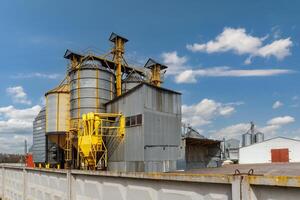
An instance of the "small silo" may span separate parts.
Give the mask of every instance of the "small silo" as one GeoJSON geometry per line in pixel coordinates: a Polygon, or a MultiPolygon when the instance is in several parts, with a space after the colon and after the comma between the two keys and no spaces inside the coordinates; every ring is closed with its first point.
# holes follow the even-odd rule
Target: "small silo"
{"type": "Polygon", "coordinates": [[[257,132],[255,135],[255,143],[263,142],[264,140],[264,134],[261,132],[257,132]]]}
{"type": "Polygon", "coordinates": [[[124,93],[140,84],[140,83],[144,81],[142,76],[138,73],[134,71],[132,73],[128,74],[128,76],[123,80],[122,89],[123,93],[124,93]]]}
{"type": "Polygon", "coordinates": [[[252,144],[252,135],[249,133],[244,133],[242,136],[242,145],[243,147],[248,146],[252,144]]]}
{"type": "Polygon", "coordinates": [[[71,68],[69,71],[70,83],[70,108],[71,128],[77,128],[79,120],[81,119],[82,114],[85,114],[89,112],[96,112],[101,113],[106,112],[105,106],[104,104],[111,100],[115,97],[115,77],[113,73],[106,68],[102,66],[100,62],[96,60],[89,60],[87,59],[79,64],[79,66],[75,68],[71,68]]]}
{"type": "Polygon", "coordinates": [[[63,150],[65,143],[66,132],[69,130],[70,113],[69,108],[70,110],[70,99],[69,84],[63,84],[49,91],[45,94],[46,100],[46,153],[47,151],[46,157],[47,157],[46,161],[49,163],[62,163],[64,159],[63,156],[63,150]],[[56,151],[52,151],[53,147],[55,147],[56,151]]]}
{"type": "Polygon", "coordinates": [[[68,84],[63,84],[49,91],[45,94],[46,100],[46,132],[47,134],[56,133],[64,133],[68,130],[69,122],[69,112],[70,102],[69,104],[70,96],[69,88],[68,84]]]}
{"type": "Polygon", "coordinates": [[[33,143],[32,150],[34,163],[44,163],[46,160],[46,142],[45,135],[46,119],[45,121],[46,115],[45,108],[42,108],[41,110],[36,117],[33,122],[33,143]]]}

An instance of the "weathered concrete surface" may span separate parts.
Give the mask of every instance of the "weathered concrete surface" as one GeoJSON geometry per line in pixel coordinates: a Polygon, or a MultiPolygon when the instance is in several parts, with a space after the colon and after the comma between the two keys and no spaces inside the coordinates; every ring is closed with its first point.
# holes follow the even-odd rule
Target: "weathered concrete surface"
{"type": "Polygon", "coordinates": [[[251,169],[255,170],[254,171],[253,173],[257,175],[261,175],[282,176],[280,175],[289,176],[300,176],[300,163],[270,163],[266,164],[242,164],[226,165],[222,167],[218,168],[211,168],[195,169],[184,172],[184,173],[201,174],[219,174],[230,175],[234,174],[235,170],[237,169],[242,173],[249,173],[247,172],[251,169]]]}
{"type": "Polygon", "coordinates": [[[2,199],[9,200],[94,200],[98,199],[105,200],[145,200],[207,200],[231,200],[248,199],[255,200],[274,199],[278,200],[283,199],[299,199],[300,193],[300,177],[294,176],[259,176],[212,174],[160,173],[129,173],[90,171],[68,170],[40,169],[36,169],[8,166],[1,166],[0,181],[0,194],[2,199]]]}

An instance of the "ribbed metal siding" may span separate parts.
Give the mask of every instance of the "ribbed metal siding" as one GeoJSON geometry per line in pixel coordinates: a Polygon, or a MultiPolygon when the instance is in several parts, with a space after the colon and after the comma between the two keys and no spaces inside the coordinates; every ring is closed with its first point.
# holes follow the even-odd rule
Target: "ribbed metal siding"
{"type": "Polygon", "coordinates": [[[122,88],[123,93],[124,93],[130,90],[140,84],[142,82],[134,81],[125,81],[124,83],[123,81],[122,88]]]}
{"type": "Polygon", "coordinates": [[[257,132],[255,135],[255,143],[263,142],[264,140],[264,134],[260,132],[257,132]]]}
{"type": "Polygon", "coordinates": [[[252,144],[252,135],[249,133],[244,133],[242,136],[242,145],[243,147],[248,146],[252,144]]]}
{"type": "Polygon", "coordinates": [[[115,97],[115,78],[112,72],[109,71],[105,68],[97,61],[87,61],[82,64],[79,70],[74,70],[70,71],[70,88],[71,86],[70,95],[70,114],[71,120],[77,120],[81,118],[82,114],[90,112],[106,112],[104,104],[109,101],[115,97]]]}
{"type": "Polygon", "coordinates": [[[33,148],[32,146],[33,158],[34,162],[38,163],[41,162],[45,162],[46,158],[46,154],[45,156],[46,150],[46,139],[45,135],[46,121],[46,115],[45,108],[43,108],[39,113],[35,119],[33,123],[33,148]]]}
{"type": "Polygon", "coordinates": [[[176,161],[179,155],[179,149],[181,133],[181,99],[180,94],[171,92],[158,88],[154,88],[148,85],[144,85],[133,92],[107,105],[107,112],[121,112],[126,116],[130,116],[139,114],[143,114],[143,122],[142,126],[126,128],[126,137],[122,143],[120,143],[114,154],[110,157],[109,161],[114,163],[108,166],[110,170],[133,171],[138,171],[138,169],[129,169],[125,163],[131,163],[144,162],[145,166],[144,171],[162,171],[175,170],[176,166],[176,161]]]}
{"type": "Polygon", "coordinates": [[[66,132],[68,127],[69,121],[70,112],[69,111],[70,105],[69,101],[70,97],[70,93],[61,93],[57,92],[59,93],[51,93],[46,96],[47,100],[46,103],[47,101],[46,110],[47,108],[46,117],[46,125],[47,123],[46,132],[49,133],[62,132],[66,132]]]}

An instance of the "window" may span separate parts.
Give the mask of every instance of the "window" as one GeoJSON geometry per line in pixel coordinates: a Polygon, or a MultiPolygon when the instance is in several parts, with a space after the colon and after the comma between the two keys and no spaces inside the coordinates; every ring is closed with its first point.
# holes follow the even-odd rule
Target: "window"
{"type": "Polygon", "coordinates": [[[142,114],[140,114],[138,115],[130,116],[126,117],[126,127],[138,126],[142,125],[142,114]]]}
{"type": "Polygon", "coordinates": [[[137,125],[142,125],[142,114],[138,114],[140,115],[137,115],[137,125]]]}
{"type": "Polygon", "coordinates": [[[136,124],[136,116],[132,116],[131,118],[130,116],[130,122],[131,120],[130,124],[131,126],[135,126],[136,124]]]}
{"type": "Polygon", "coordinates": [[[126,117],[126,127],[129,127],[130,125],[130,117],[126,117]]]}

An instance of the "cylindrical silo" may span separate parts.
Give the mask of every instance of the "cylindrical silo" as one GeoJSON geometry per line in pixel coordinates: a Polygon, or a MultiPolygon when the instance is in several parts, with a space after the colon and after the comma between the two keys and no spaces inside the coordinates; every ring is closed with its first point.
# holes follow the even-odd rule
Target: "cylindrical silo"
{"type": "Polygon", "coordinates": [[[46,123],[45,116],[46,118],[45,108],[43,108],[38,114],[36,118],[34,119],[33,124],[33,144],[32,149],[33,155],[33,159],[35,163],[44,163],[46,160],[46,148],[45,129],[46,123]]]}
{"type": "Polygon", "coordinates": [[[133,72],[127,76],[123,82],[122,87],[122,92],[124,93],[140,84],[140,83],[144,81],[143,80],[140,74],[136,73],[137,72],[133,72]]]}
{"type": "Polygon", "coordinates": [[[257,132],[255,135],[255,143],[263,142],[264,140],[264,134],[260,132],[257,132]]]}
{"type": "Polygon", "coordinates": [[[69,88],[68,84],[64,84],[54,89],[49,91],[45,94],[46,98],[46,134],[51,134],[64,133],[68,130],[69,126],[70,114],[69,108],[70,110],[70,95],[69,88]]]}
{"type": "Polygon", "coordinates": [[[113,73],[106,68],[102,66],[100,62],[93,60],[87,60],[80,64],[79,68],[69,70],[70,82],[70,108],[71,128],[77,129],[78,122],[82,115],[89,112],[106,112],[104,104],[111,100],[115,97],[115,77],[113,73]]]}
{"type": "Polygon", "coordinates": [[[68,84],[63,84],[49,91],[45,94],[46,100],[46,162],[52,164],[63,164],[64,160],[63,152],[65,147],[65,143],[66,133],[69,129],[70,117],[70,92],[68,84]],[[53,151],[53,147],[55,147],[55,151],[53,151]]]}
{"type": "Polygon", "coordinates": [[[252,142],[252,135],[249,133],[244,133],[242,136],[242,145],[243,147],[251,145],[252,144],[251,140],[252,142]]]}

